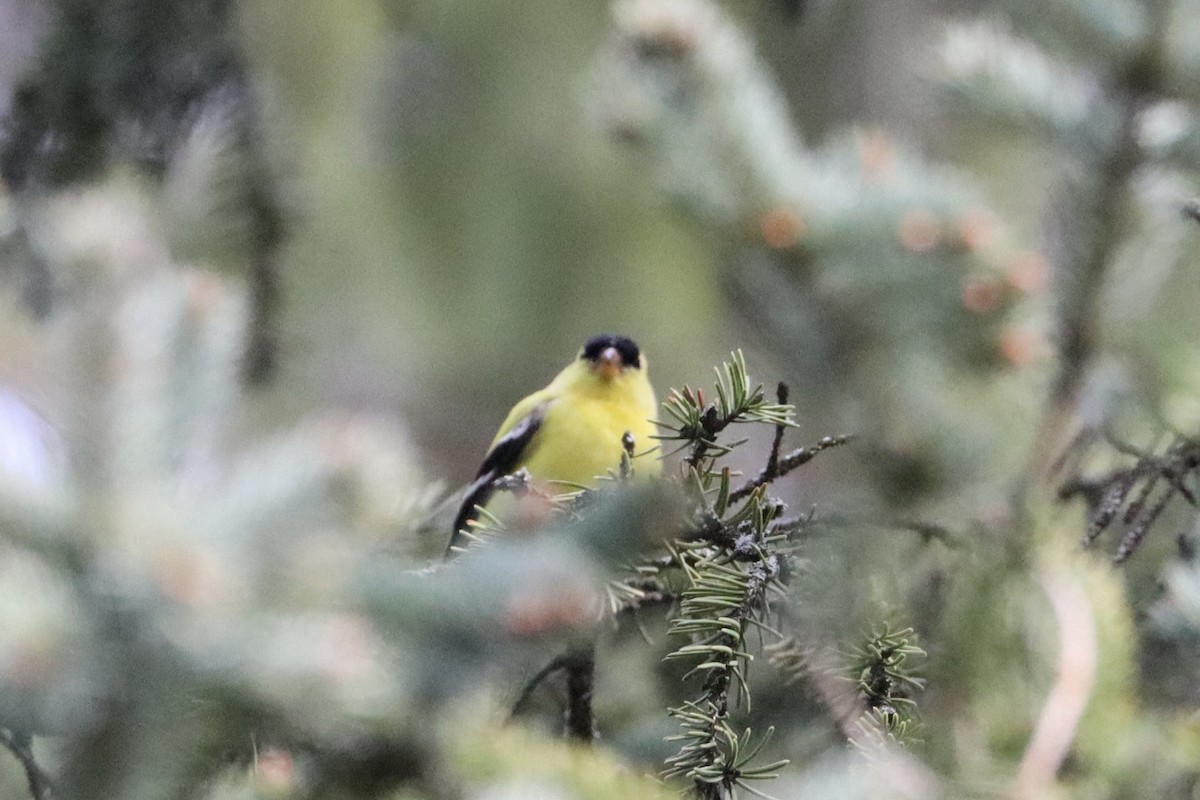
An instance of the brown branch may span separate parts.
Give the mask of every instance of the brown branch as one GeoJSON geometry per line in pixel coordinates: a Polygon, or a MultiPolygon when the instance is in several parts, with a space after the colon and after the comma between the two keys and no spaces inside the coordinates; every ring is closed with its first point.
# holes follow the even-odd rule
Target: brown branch
{"type": "Polygon", "coordinates": [[[510,719],[516,716],[538,687],[548,677],[558,671],[566,668],[568,655],[564,654],[556,657],[541,669],[530,679],[526,683],[517,699],[513,704],[510,714],[510,719]]]}
{"type": "Polygon", "coordinates": [[[1100,165],[1101,182],[1093,195],[1094,204],[1089,229],[1094,235],[1087,248],[1070,268],[1077,292],[1074,302],[1063,306],[1059,320],[1060,369],[1053,388],[1053,399],[1059,405],[1074,401],[1099,342],[1099,306],[1113,256],[1121,240],[1120,216],[1133,174],[1145,158],[1137,141],[1139,116],[1145,101],[1134,95],[1127,99],[1121,111],[1120,123],[1113,145],[1100,165]]]}
{"type": "Polygon", "coordinates": [[[1059,304],[1056,312],[1058,367],[1034,441],[1027,474],[1020,491],[1022,495],[1049,473],[1056,454],[1065,448],[1079,422],[1076,407],[1085,385],[1088,370],[1101,343],[1101,305],[1109,271],[1123,236],[1122,218],[1133,176],[1146,158],[1138,139],[1142,110],[1158,89],[1133,72],[1116,88],[1120,93],[1119,119],[1111,143],[1090,165],[1099,176],[1096,187],[1071,187],[1084,194],[1084,207],[1070,210],[1073,216],[1050,230],[1066,242],[1057,265],[1060,277],[1055,290],[1059,304]]]}
{"type": "MultiPolygon", "coordinates": [[[[787,426],[780,424],[775,426],[774,437],[767,464],[766,472],[777,472],[779,464],[779,457],[782,439],[787,426]]],[[[777,400],[780,405],[786,405],[789,393],[789,388],[785,382],[780,381],[777,386],[777,400]]]]}
{"type": "Polygon", "coordinates": [[[566,727],[569,738],[589,743],[595,739],[595,726],[592,706],[595,666],[594,646],[589,643],[556,657],[540,670],[526,683],[511,710],[509,719],[516,716],[538,687],[551,675],[560,671],[565,672],[567,687],[566,727]]]}
{"type": "Polygon", "coordinates": [[[247,215],[251,224],[252,236],[248,278],[250,301],[250,315],[243,355],[242,376],[247,386],[264,385],[275,375],[279,359],[279,309],[282,296],[280,274],[280,252],[286,233],[286,222],[272,186],[273,178],[266,163],[265,149],[258,135],[255,102],[251,92],[247,91],[246,132],[247,152],[255,172],[249,190],[247,215]]]}
{"type": "Polygon", "coordinates": [[[595,727],[592,701],[595,678],[595,654],[594,647],[591,643],[567,653],[565,668],[567,683],[567,734],[570,738],[590,744],[595,739],[595,727]]]}

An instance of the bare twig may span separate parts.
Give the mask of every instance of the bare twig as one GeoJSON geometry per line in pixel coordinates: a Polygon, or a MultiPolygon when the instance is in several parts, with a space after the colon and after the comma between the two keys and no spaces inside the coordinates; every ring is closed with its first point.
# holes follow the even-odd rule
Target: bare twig
{"type": "Polygon", "coordinates": [[[31,741],[30,736],[5,729],[0,728],[0,745],[11,752],[20,763],[25,772],[30,794],[33,800],[47,800],[51,795],[51,783],[48,777],[37,763],[31,749],[31,741]]]}
{"type": "MultiPolygon", "coordinates": [[[[729,494],[729,503],[737,502],[748,496],[758,487],[784,476],[793,470],[809,462],[822,451],[848,443],[853,437],[848,435],[826,436],[813,446],[798,448],[782,458],[773,458],[759,475],[729,494]]],[[[773,457],[778,454],[773,452],[773,457]]]]}
{"type": "Polygon", "coordinates": [[[595,672],[595,657],[594,646],[590,643],[567,653],[565,667],[568,696],[566,718],[567,735],[573,739],[587,743],[593,742],[595,735],[595,727],[592,702],[595,672]]]}
{"type": "MultiPolygon", "coordinates": [[[[787,426],[780,424],[775,426],[774,437],[768,460],[766,471],[771,472],[778,472],[779,457],[782,439],[787,426]]],[[[781,405],[786,405],[788,400],[789,388],[785,382],[780,381],[777,386],[777,402],[781,405]]]]}
{"type": "Polygon", "coordinates": [[[565,673],[567,686],[566,728],[568,737],[590,743],[595,737],[595,727],[592,706],[595,666],[594,646],[590,643],[578,647],[556,657],[540,670],[526,683],[511,710],[510,718],[516,716],[538,687],[551,675],[560,671],[565,673]]]}
{"type": "Polygon", "coordinates": [[[1080,720],[1095,687],[1098,644],[1093,608],[1078,575],[1064,570],[1039,576],[1058,624],[1060,645],[1057,679],[1046,700],[1037,724],[1021,761],[1011,795],[1016,800],[1040,798],[1050,795],[1058,771],[1068,754],[1080,720]]]}
{"type": "Polygon", "coordinates": [[[1090,366],[1101,344],[1101,304],[1109,272],[1123,234],[1121,220],[1133,175],[1146,158],[1138,139],[1141,114],[1153,90],[1130,78],[1120,89],[1124,96],[1113,140],[1092,166],[1099,179],[1095,187],[1075,187],[1083,196],[1082,207],[1069,210],[1072,216],[1051,231],[1069,243],[1073,236],[1084,240],[1065,246],[1059,262],[1058,308],[1056,313],[1058,368],[1034,442],[1024,493],[1052,470],[1055,455],[1062,452],[1078,422],[1077,407],[1090,366]]]}
{"type": "Polygon", "coordinates": [[[510,712],[510,718],[516,716],[538,687],[549,676],[565,668],[567,664],[568,655],[564,654],[554,658],[527,681],[520,694],[514,703],[510,712]]]}

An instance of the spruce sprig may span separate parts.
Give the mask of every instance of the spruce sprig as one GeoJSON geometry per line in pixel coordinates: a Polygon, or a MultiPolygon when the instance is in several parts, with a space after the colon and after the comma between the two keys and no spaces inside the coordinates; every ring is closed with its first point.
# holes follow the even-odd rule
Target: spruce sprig
{"type": "Polygon", "coordinates": [[[914,673],[913,661],[927,655],[916,643],[916,634],[910,626],[896,631],[885,623],[882,628],[871,633],[865,642],[852,649],[849,673],[867,710],[855,721],[856,731],[850,738],[851,744],[862,750],[871,750],[872,746],[884,742],[903,743],[916,726],[914,715],[916,703],[912,696],[924,688],[925,682],[914,673]]]}
{"type": "Polygon", "coordinates": [[[1098,444],[1096,431],[1085,431],[1079,435],[1055,465],[1069,474],[1058,490],[1059,499],[1065,501],[1080,496],[1086,503],[1087,523],[1082,546],[1091,546],[1107,529],[1123,529],[1113,559],[1114,563],[1121,564],[1136,552],[1142,541],[1159,520],[1168,506],[1178,497],[1195,507],[1200,506],[1196,487],[1200,478],[1200,439],[1175,433],[1163,452],[1156,448],[1142,449],[1123,442],[1110,433],[1103,437],[1117,454],[1134,460],[1100,476],[1084,474],[1082,465],[1088,451],[1098,444]]]}
{"type": "Polygon", "coordinates": [[[690,449],[684,460],[685,464],[702,472],[710,471],[714,458],[725,455],[745,440],[718,444],[717,436],[733,423],[760,423],[788,427],[794,427],[794,407],[783,402],[773,403],[767,400],[762,383],[751,387],[742,351],[736,350],[716,371],[715,400],[708,400],[703,390],[686,385],[681,389],[671,389],[662,407],[673,421],[660,421],[656,423],[666,431],[655,438],[667,441],[681,441],[680,449],[690,449]]]}
{"type": "Polygon", "coordinates": [[[786,760],[758,766],[753,763],[770,738],[771,731],[755,742],[750,728],[739,732],[730,719],[732,707],[750,708],[747,672],[754,657],[748,641],[750,630],[779,636],[769,622],[772,592],[783,593],[790,568],[788,541],[795,527],[782,525],[783,503],[768,494],[769,485],[781,475],[779,450],[784,431],[795,424],[785,385],[780,385],[776,402],[767,401],[762,385],[750,382],[742,352],[736,351],[717,371],[715,399],[709,400],[701,389],[672,390],[663,405],[666,416],[659,439],[679,442],[683,451],[682,477],[693,503],[688,533],[670,544],[666,557],[643,564],[638,573],[639,587],[662,585],[661,573],[672,569],[682,573],[683,589],[677,594],[678,610],[667,631],[688,641],[666,657],[692,663],[683,680],[699,682],[700,693],[667,712],[679,721],[681,732],[667,739],[682,743],[679,751],[667,760],[664,776],[692,779],[694,795],[702,800],[734,799],[740,789],[764,797],[747,782],[773,777],[786,760]],[[732,470],[718,461],[745,441],[720,441],[720,434],[739,422],[772,425],[776,433],[766,469],[756,481],[735,489],[732,470]]]}
{"type": "Polygon", "coordinates": [[[683,731],[667,740],[684,742],[679,752],[667,760],[664,776],[692,778],[697,797],[706,800],[736,796],[738,788],[760,795],[745,782],[773,777],[786,760],[758,766],[749,764],[769,739],[769,735],[752,747],[749,728],[738,734],[729,721],[730,707],[739,700],[747,710],[751,703],[745,675],[754,656],[748,651],[747,634],[753,627],[772,632],[765,620],[770,611],[769,594],[773,588],[781,591],[787,557],[771,528],[779,507],[759,489],[745,506],[732,516],[742,520],[731,525],[724,519],[714,537],[676,543],[671,553],[688,580],[681,595],[679,613],[670,623],[669,633],[690,640],[666,657],[696,662],[683,678],[700,680],[701,695],[668,710],[680,723],[683,731]]]}

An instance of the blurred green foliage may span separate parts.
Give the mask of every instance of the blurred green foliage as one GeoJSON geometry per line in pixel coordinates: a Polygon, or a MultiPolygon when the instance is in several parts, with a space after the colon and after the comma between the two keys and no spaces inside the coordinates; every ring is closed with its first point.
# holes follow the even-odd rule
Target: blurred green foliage
{"type": "Polygon", "coordinates": [[[0,213],[0,586],[0,793],[16,798],[32,791],[17,755],[48,774],[54,797],[653,797],[681,715],[712,764],[688,755],[677,772],[729,789],[743,730],[774,731],[760,762],[791,761],[764,790],[777,797],[967,797],[1190,798],[1200,784],[1195,657],[1199,640],[1195,440],[1200,434],[1200,228],[1186,215],[1200,168],[1200,5],[1194,0],[936,2],[637,0],[605,4],[416,2],[59,0],[56,14],[27,13],[25,0],[0,0],[12,52],[37,53],[9,86],[0,213]],[[675,455],[671,471],[709,517],[684,520],[665,496],[637,495],[599,506],[545,537],[502,536],[444,570],[426,564],[444,545],[436,501],[469,476],[506,410],[600,330],[628,333],[644,347],[657,388],[709,386],[709,367],[744,346],[757,378],[787,381],[801,442],[850,433],[854,441],[737,505],[729,493],[767,467],[776,417],[718,432],[700,396],[680,390],[663,417],[717,443],[675,455]],[[637,549],[726,516],[765,549],[787,539],[786,593],[734,624],[704,610],[737,608],[753,569],[705,539],[667,563],[638,561],[637,549]],[[582,637],[595,644],[595,710],[602,746],[588,751],[557,741],[566,686],[551,675],[508,727],[502,723],[525,681],[582,637]],[[278,270],[280,366],[269,385],[243,390],[236,367],[258,318],[262,257],[278,270]],[[623,599],[662,599],[595,626],[593,595],[623,579],[623,599]],[[744,681],[754,701],[686,720],[699,694],[744,681]]]}

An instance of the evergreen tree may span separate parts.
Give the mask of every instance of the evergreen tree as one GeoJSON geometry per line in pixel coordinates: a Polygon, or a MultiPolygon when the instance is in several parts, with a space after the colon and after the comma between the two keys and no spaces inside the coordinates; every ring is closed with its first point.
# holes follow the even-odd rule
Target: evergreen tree
{"type": "MultiPolygon", "coordinates": [[[[325,411],[287,425],[244,390],[276,291],[273,269],[284,230],[275,158],[295,142],[273,128],[248,58],[251,26],[228,3],[62,2],[30,71],[15,88],[2,135],[4,303],[14,323],[1,348],[37,362],[49,402],[0,383],[0,748],[0,792],[45,798],[429,798],[822,797],[1079,797],[1191,797],[1198,783],[1195,666],[1200,639],[1200,571],[1195,560],[1200,463],[1196,168],[1200,137],[1200,68],[1194,0],[997,0],[978,20],[953,20],[925,69],[944,108],[942,141],[918,144],[869,126],[802,137],[793,121],[807,113],[769,70],[746,30],[761,22],[831,34],[858,3],[719,4],[711,0],[621,0],[581,88],[589,122],[719,260],[718,297],[749,341],[718,365],[715,381],[693,379],[665,393],[659,420],[665,479],[630,482],[645,456],[638,442],[596,487],[553,498],[553,512],[530,524],[482,517],[459,557],[442,563],[444,501],[409,433],[378,413],[325,411]],[[51,290],[30,313],[30,279],[51,290]]],[[[440,152],[418,117],[467,96],[450,75],[474,54],[441,46],[432,16],[379,4],[371,23],[391,28],[400,89],[428,88],[427,108],[408,96],[401,159],[440,152]]],[[[482,47],[505,37],[490,12],[446,9],[437,24],[471,29],[482,47]]],[[[716,325],[669,283],[677,316],[716,325]]],[[[453,160],[446,154],[403,172],[416,182],[453,160]]],[[[535,492],[520,473],[499,479],[496,491],[535,492]]],[[[623,287],[615,302],[635,303],[649,290],[623,287]]]]}

